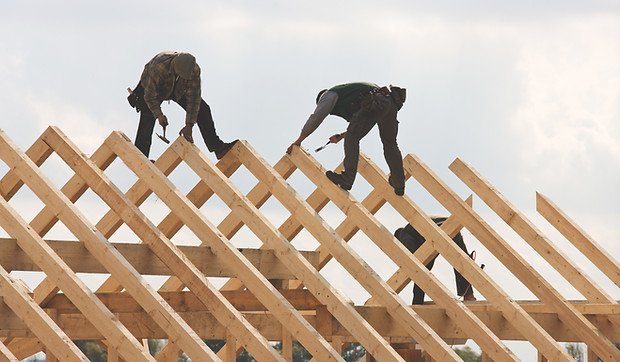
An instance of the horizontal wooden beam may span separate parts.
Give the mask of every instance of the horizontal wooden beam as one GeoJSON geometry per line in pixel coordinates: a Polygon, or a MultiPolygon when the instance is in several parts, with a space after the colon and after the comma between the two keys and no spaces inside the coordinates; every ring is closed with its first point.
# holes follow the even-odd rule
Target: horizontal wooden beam
{"type": "MultiPolygon", "coordinates": [[[[161,292],[162,296],[193,328],[203,339],[226,339],[226,331],[198,300],[189,292],[161,292]]],[[[167,338],[165,333],[146,314],[141,311],[139,305],[126,293],[97,293],[98,296],[138,338],[167,338]]],[[[231,291],[221,293],[243,312],[244,317],[252,324],[269,340],[280,340],[282,333],[281,325],[275,317],[259,306],[260,302],[247,291],[231,291]]],[[[53,298],[45,309],[56,310],[58,316],[57,323],[71,339],[96,339],[101,337],[88,321],[77,311],[65,297],[60,294],[53,298]]],[[[566,326],[551,309],[538,301],[517,301],[519,305],[558,342],[582,342],[577,334],[566,326]]],[[[343,338],[344,342],[351,342],[355,340],[336,319],[332,318],[330,331],[316,325],[317,316],[315,310],[325,310],[307,290],[287,290],[282,293],[296,308],[307,309],[303,314],[308,321],[326,335],[328,341],[333,337],[343,338]]],[[[571,301],[570,304],[581,313],[615,343],[620,343],[620,331],[606,319],[610,315],[620,315],[617,304],[593,304],[582,301],[571,301]]],[[[502,340],[512,340],[521,341],[526,339],[503,317],[501,312],[486,302],[467,303],[468,308],[481,320],[502,340]]],[[[471,338],[466,332],[456,326],[446,314],[445,309],[433,304],[411,306],[415,312],[421,317],[445,340],[471,338]]],[[[385,307],[375,306],[355,306],[356,310],[383,336],[395,341],[408,336],[407,332],[390,316],[385,307]]],[[[34,336],[4,304],[0,297],[0,310],[5,312],[0,320],[0,337],[30,337],[34,336]]]]}
{"type": "MultiPolygon", "coordinates": [[[[83,242],[73,241],[45,240],[67,264],[74,272],[83,273],[109,273],[86,248],[83,242]]],[[[115,243],[111,244],[143,275],[172,275],[169,269],[151,250],[148,245],[131,243],[115,243]]],[[[177,246],[198,268],[206,277],[237,277],[236,271],[226,263],[216,257],[209,247],[205,246],[177,246]]],[[[244,256],[264,275],[269,279],[295,279],[295,277],[281,261],[277,258],[272,250],[260,249],[239,249],[244,256]]],[[[0,264],[8,271],[40,271],[39,267],[19,248],[15,239],[7,238],[0,238],[0,264]]],[[[319,262],[319,253],[311,251],[301,251],[300,253],[316,268],[319,262]]]]}

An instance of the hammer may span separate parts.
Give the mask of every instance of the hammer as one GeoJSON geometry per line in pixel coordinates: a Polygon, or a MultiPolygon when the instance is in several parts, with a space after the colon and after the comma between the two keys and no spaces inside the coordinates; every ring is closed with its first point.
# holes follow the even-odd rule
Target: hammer
{"type": "Polygon", "coordinates": [[[161,140],[167,144],[171,143],[169,142],[171,141],[166,138],[166,125],[162,125],[163,133],[163,135],[157,134],[156,132],[156,134],[161,140]]]}

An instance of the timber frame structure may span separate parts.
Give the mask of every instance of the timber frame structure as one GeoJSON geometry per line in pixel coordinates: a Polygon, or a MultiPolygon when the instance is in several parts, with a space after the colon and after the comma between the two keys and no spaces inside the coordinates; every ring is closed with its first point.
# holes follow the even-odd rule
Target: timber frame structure
{"type": "MultiPolygon", "coordinates": [[[[246,141],[240,141],[215,165],[196,146],[178,137],[155,162],[148,161],[123,133],[113,131],[90,157],[82,153],[57,127],[49,127],[25,153],[0,130],[0,157],[9,169],[0,179],[0,226],[10,237],[0,239],[0,360],[16,361],[43,350],[49,361],[78,361],[87,360],[72,340],[94,340],[108,351],[108,361],[176,361],[182,351],[193,361],[233,361],[243,348],[259,361],[292,361],[292,341],[299,341],[317,361],[342,360],[341,351],[347,343],[358,342],[378,361],[416,360],[422,353],[428,361],[460,360],[449,344],[471,339],[483,350],[483,360],[505,361],[518,359],[503,341],[511,340],[529,341],[539,352],[539,360],[573,360],[559,342],[584,342],[588,347],[589,360],[620,361],[620,306],[479,173],[458,158],[448,168],[583,296],[584,300],[568,301],[471,207],[471,198],[463,200],[415,155],[403,158],[407,177],[414,177],[451,215],[439,228],[409,196],[396,197],[384,174],[368,157],[361,153],[358,172],[372,188],[362,202],[329,181],[322,166],[300,147],[271,167],[246,141]],[[464,227],[539,300],[526,302],[514,301],[504,287],[450,240],[464,227]],[[424,266],[439,253],[473,285],[483,300],[463,303],[424,266]],[[428,240],[415,254],[409,253],[375,215],[387,203],[428,240]],[[321,269],[332,259],[350,273],[371,297],[364,305],[355,305],[320,274],[321,269]],[[347,242],[360,230],[399,267],[397,271],[385,281],[347,242]],[[24,185],[45,205],[29,223],[9,202],[24,185]],[[79,207],[78,199],[90,190],[108,206],[107,213],[94,225],[79,207]],[[74,172],[63,187],[56,186],[41,166],[54,153],[74,172]],[[124,192],[104,172],[116,159],[137,176],[137,181],[124,192]],[[168,177],[182,163],[200,179],[190,192],[184,195],[168,177]],[[414,279],[434,302],[411,307],[398,295],[414,279]],[[169,214],[156,226],[139,207],[152,194],[167,206],[169,214]],[[200,209],[215,194],[231,211],[217,226],[200,209]],[[259,209],[269,200],[277,200],[291,215],[277,228],[259,209]],[[264,245],[257,249],[237,249],[230,240],[245,225],[264,245]],[[258,181],[248,194],[241,192],[229,178],[243,166],[258,181]],[[286,180],[298,169],[316,189],[305,199],[286,180]],[[330,201],[345,213],[344,221],[334,228],[318,214],[330,201]],[[25,283],[10,275],[11,271],[40,271],[46,276],[32,291],[25,283]],[[290,242],[303,230],[321,245],[314,251],[298,251],[290,242]],[[109,240],[122,225],[130,228],[143,243],[115,243],[109,240]],[[203,244],[183,247],[170,239],[185,226],[203,244]],[[43,239],[59,220],[78,241],[43,239]],[[108,279],[96,290],[91,290],[76,273],[105,274],[108,279]],[[145,339],[168,339],[166,347],[155,358],[149,354],[145,339]],[[157,290],[145,280],[144,275],[167,276],[167,280],[157,290]],[[203,340],[225,340],[225,345],[216,355],[203,340]],[[209,277],[229,278],[221,287],[215,287],[209,277]],[[272,347],[272,341],[282,341],[281,353],[272,347]]],[[[536,210],[613,282],[614,287],[620,287],[620,264],[547,198],[537,193],[536,210]]]]}

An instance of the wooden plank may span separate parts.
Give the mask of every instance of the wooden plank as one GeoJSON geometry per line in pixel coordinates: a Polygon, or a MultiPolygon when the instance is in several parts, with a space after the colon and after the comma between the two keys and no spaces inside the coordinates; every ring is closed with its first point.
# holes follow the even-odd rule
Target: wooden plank
{"type": "MultiPolygon", "coordinates": [[[[346,214],[354,219],[361,230],[385,253],[398,265],[406,269],[410,277],[416,281],[435,302],[446,308],[449,312],[450,317],[462,323],[463,328],[476,331],[474,335],[478,344],[490,350],[497,359],[512,360],[517,359],[514,355],[482,322],[461,303],[457,301],[447,289],[419,260],[415,259],[407,249],[371,214],[356,201],[351,194],[339,188],[325,177],[325,169],[309,156],[306,152],[296,147],[291,154],[292,160],[307,177],[315,182],[332,201],[336,205],[346,214]]],[[[444,356],[435,349],[431,348],[424,339],[415,339],[427,350],[432,354],[435,359],[442,360],[444,356]]],[[[383,197],[394,205],[390,196],[395,196],[389,187],[372,185],[378,190],[389,190],[389,198],[383,193],[383,197]]],[[[450,246],[459,250],[457,246],[450,239],[450,246]]],[[[429,219],[427,220],[437,229],[436,224],[429,219]]],[[[400,209],[401,215],[406,215],[400,209]]],[[[368,174],[363,176],[368,179],[368,174]]]]}
{"type": "Polygon", "coordinates": [[[580,268],[563,252],[556,247],[529,219],[513,205],[487,180],[474,170],[457,158],[449,168],[471,189],[503,220],[519,235],[574,287],[587,299],[592,302],[613,302],[613,298],[601,288],[580,268]]]}
{"type": "MultiPolygon", "coordinates": [[[[565,303],[559,293],[548,284],[542,276],[538,273],[496,232],[473,210],[458,198],[458,196],[425,165],[412,154],[405,156],[405,166],[420,183],[448,210],[462,221],[468,230],[516,276],[538,296],[540,300],[556,309],[566,324],[581,333],[589,343],[595,343],[607,351],[606,356],[613,356],[620,353],[615,347],[611,351],[608,340],[592,327],[581,315],[565,303]]],[[[521,316],[523,332],[537,348],[551,358],[555,358],[558,352],[566,356],[565,350],[561,348],[547,335],[536,332],[539,328],[532,328],[532,322],[522,317],[523,313],[511,303],[505,307],[507,311],[513,309],[519,313],[514,316],[521,316]]],[[[474,279],[460,271],[470,282],[474,279]]],[[[503,302],[505,297],[498,298],[498,303],[503,302]]],[[[478,286],[478,290],[485,294],[478,286]]],[[[489,301],[489,296],[485,295],[489,301]]]]}
{"type": "MultiPolygon", "coordinates": [[[[14,170],[9,170],[0,180],[0,196],[4,197],[8,202],[14,195],[23,185],[23,183],[21,179],[14,170]]],[[[52,153],[51,149],[39,138],[33,144],[26,152],[26,153],[33,161],[37,166],[41,166],[48,158],[52,153]]]]}
{"type": "MultiPolygon", "coordinates": [[[[413,311],[345,241],[341,238],[337,234],[303,198],[291,188],[281,176],[274,170],[244,141],[239,141],[239,146],[232,150],[256,178],[269,187],[271,192],[291,214],[303,224],[306,230],[310,232],[338,261],[369,293],[387,307],[389,312],[407,329],[412,337],[424,344],[425,348],[442,359],[453,358],[458,359],[454,351],[420,318],[413,311]]],[[[504,357],[511,356],[507,352],[504,357]]],[[[307,284],[306,279],[302,280],[307,284]]]]}
{"type": "MultiPolygon", "coordinates": [[[[184,321],[170,308],[144,279],[122,256],[109,242],[53,184],[32,162],[26,155],[22,152],[2,133],[0,147],[4,161],[17,171],[20,176],[28,186],[43,202],[57,210],[58,217],[71,232],[79,239],[83,240],[91,253],[97,256],[100,263],[118,279],[123,280],[123,285],[152,316],[157,322],[166,327],[171,335],[184,345],[186,351],[207,360],[213,360],[215,355],[195,334],[191,332],[184,321]]],[[[127,343],[122,340],[118,343],[127,343]]]]}
{"type": "MultiPolygon", "coordinates": [[[[21,249],[31,257],[47,275],[53,276],[54,280],[89,319],[98,325],[107,338],[125,345],[123,352],[129,357],[145,360],[147,356],[126,328],[118,322],[105,306],[100,302],[88,288],[50,247],[41,239],[4,199],[0,199],[0,223],[5,231],[16,238],[21,249]]],[[[3,154],[9,154],[4,142],[0,142],[0,148],[3,154]]]]}
{"type": "Polygon", "coordinates": [[[7,338],[12,340],[7,346],[16,357],[21,360],[26,358],[38,352],[43,350],[44,347],[40,340],[31,333],[30,337],[26,339],[21,338],[17,339],[11,337],[7,338]]]}
{"type": "MultiPolygon", "coordinates": [[[[89,253],[83,242],[75,241],[45,240],[55,253],[76,273],[101,273],[108,274],[107,270],[89,253]]],[[[112,242],[112,245],[143,275],[173,275],[170,270],[150,249],[147,245],[131,243],[112,242]]],[[[220,261],[210,248],[206,246],[176,246],[207,277],[236,277],[236,271],[220,261]]],[[[295,279],[294,275],[281,263],[272,250],[239,248],[239,251],[264,275],[270,279],[295,279]]],[[[7,238],[0,238],[0,263],[7,271],[40,271],[41,269],[20,249],[16,240],[7,238]]],[[[318,252],[299,251],[313,266],[318,266],[318,252]]]]}
{"type": "MultiPolygon", "coordinates": [[[[62,330],[54,322],[51,317],[44,312],[21,287],[12,279],[4,268],[0,267],[0,295],[2,295],[5,303],[11,308],[37,336],[52,353],[64,361],[83,361],[87,360],[86,356],[82,353],[62,330]]],[[[10,352],[1,354],[7,356],[13,356],[10,352]]],[[[0,198],[4,202],[4,198],[0,198]]],[[[5,346],[2,350],[6,350],[5,346]]]]}
{"type": "MultiPolygon", "coordinates": [[[[487,240],[486,246],[501,262],[535,295],[543,302],[555,308],[568,328],[572,328],[580,333],[585,343],[605,359],[614,360],[620,360],[620,351],[593,325],[582,315],[566,302],[565,298],[518,254],[496,233],[492,232],[490,227],[476,218],[472,209],[467,206],[462,221],[468,216],[474,225],[467,223],[468,228],[484,244],[487,240]]],[[[469,169],[471,173],[476,174],[477,179],[484,180],[479,174],[460,159],[456,159],[449,168],[458,175],[463,174],[462,170],[469,169]]],[[[553,357],[543,350],[546,356],[553,357]]]]}
{"type": "MultiPolygon", "coordinates": [[[[410,282],[411,280],[407,275],[406,271],[400,266],[399,269],[388,279],[387,283],[396,293],[400,293],[410,282]]],[[[423,265],[427,265],[439,253],[434,248],[432,243],[425,243],[414,253],[414,257],[418,259],[423,265]]],[[[440,227],[450,238],[454,238],[456,235],[463,227],[454,216],[450,216],[444,221],[440,227]]],[[[372,298],[371,298],[365,302],[365,305],[371,305],[377,302],[372,298]]],[[[473,199],[470,195],[465,201],[468,205],[472,206],[473,199]]]]}
{"type": "MultiPolygon", "coordinates": [[[[158,228],[166,237],[171,238],[179,231],[184,224],[172,211],[158,224],[158,228]]],[[[187,194],[188,199],[195,204],[197,208],[201,207],[214,193],[201,181],[187,194]]],[[[139,205],[141,199],[145,193],[150,194],[151,191],[143,181],[138,180],[130,189],[126,194],[134,204],[139,205]]],[[[225,175],[230,176],[236,171],[240,164],[238,161],[228,157],[224,157],[218,164],[218,168],[220,168],[225,175]]],[[[182,160],[176,153],[169,148],[165,153],[167,157],[164,159],[160,158],[155,162],[155,166],[159,168],[165,175],[168,175],[165,162],[171,162],[167,159],[174,159],[174,164],[179,164],[182,160]]],[[[160,290],[183,290],[184,284],[176,277],[170,277],[160,288],[160,290]]],[[[99,290],[104,291],[109,291],[118,290],[120,286],[116,281],[109,279],[103,283],[99,290]]],[[[106,219],[113,220],[107,223],[120,222],[117,215],[112,211],[102,218],[102,222],[106,219]]]]}
{"type": "MultiPolygon", "coordinates": [[[[114,313],[127,313],[140,311],[142,308],[131,296],[126,293],[120,292],[99,292],[94,294],[114,313]]],[[[162,298],[177,311],[181,312],[199,310],[210,310],[191,292],[182,292],[178,291],[170,292],[158,291],[162,298]]],[[[247,290],[233,290],[231,291],[221,291],[222,295],[238,310],[243,311],[268,311],[256,296],[247,290]]],[[[283,290],[279,292],[297,309],[301,311],[314,310],[321,305],[317,299],[307,290],[283,290]]],[[[47,303],[46,308],[55,309],[62,313],[78,313],[79,311],[71,301],[64,294],[60,293],[55,296],[47,303]]]]}
{"type": "Polygon", "coordinates": [[[19,361],[12,352],[8,349],[4,343],[0,341],[0,361],[5,362],[19,362],[19,361]]]}
{"type": "Polygon", "coordinates": [[[537,192],[536,195],[536,210],[595,265],[613,282],[620,288],[620,263],[580,227],[565,213],[547,197],[537,192]]]}
{"type": "MultiPolygon", "coordinates": [[[[255,358],[277,360],[281,358],[268,342],[243,317],[221,294],[215,286],[207,280],[197,267],[167,238],[154,226],[151,222],[107,177],[102,171],[80,154],[77,148],[57,128],[49,128],[42,137],[66,163],[79,175],[84,179],[94,192],[100,196],[106,204],[120,216],[126,224],[166,265],[176,276],[183,281],[205,306],[208,306],[221,323],[231,329],[234,334],[244,342],[255,358]]],[[[174,339],[179,346],[187,353],[190,358],[199,359],[206,347],[213,357],[217,358],[204,342],[198,344],[200,348],[194,350],[194,343],[188,343],[195,339],[194,334],[190,334],[184,339],[174,339]]],[[[155,168],[147,158],[143,157],[145,162],[155,168]]]]}
{"type": "MultiPolygon", "coordinates": [[[[205,339],[226,339],[226,330],[202,303],[196,303],[194,307],[186,309],[180,299],[177,305],[172,301],[172,305],[200,336],[205,339]]],[[[518,301],[519,305],[558,342],[583,342],[575,332],[566,328],[556,313],[540,302],[518,301]]],[[[520,332],[511,325],[497,308],[484,301],[465,304],[481,320],[502,340],[527,341],[520,332]]],[[[470,335],[454,323],[446,314],[445,309],[433,304],[411,306],[440,336],[450,342],[456,339],[470,339],[470,335]]],[[[374,306],[355,306],[356,311],[374,327],[384,338],[395,341],[401,339],[411,341],[406,330],[388,313],[386,307],[374,306]]],[[[597,305],[593,307],[583,301],[570,302],[593,323],[607,334],[614,343],[620,343],[620,330],[608,322],[607,317],[611,315],[619,315],[616,305],[597,305]]],[[[133,311],[116,313],[120,321],[125,324],[137,338],[167,338],[166,332],[154,323],[149,316],[136,307],[133,311]]],[[[59,309],[57,323],[71,339],[101,339],[100,333],[80,314],[59,309]]],[[[304,312],[304,317],[322,333],[327,332],[325,337],[340,337],[345,342],[358,342],[341,324],[326,311],[329,321],[323,314],[320,318],[317,309],[317,314],[304,312]],[[323,324],[332,325],[328,328],[323,328],[323,324]]],[[[267,339],[278,342],[282,337],[282,326],[271,313],[248,311],[243,314],[267,339]]],[[[32,337],[32,333],[27,330],[25,325],[5,327],[0,319],[0,336],[5,336],[9,334],[20,335],[27,332],[32,337]]],[[[110,299],[109,309],[114,310],[115,305],[120,312],[125,310],[121,304],[121,296],[110,299]]],[[[128,295],[123,298],[135,304],[128,295]]]]}
{"type": "MultiPolygon", "coordinates": [[[[150,187],[158,196],[204,243],[208,243],[219,256],[233,265],[239,270],[239,277],[245,280],[247,286],[263,303],[275,315],[279,318],[282,324],[287,326],[295,336],[312,354],[328,360],[341,358],[333,349],[272,285],[238,251],[180,191],[172,186],[166,178],[132,146],[127,137],[118,132],[115,132],[105,141],[125,163],[143,180],[149,183],[150,187]]],[[[194,145],[190,144],[181,137],[170,146],[192,167],[193,162],[199,163],[203,171],[207,169],[215,175],[199,175],[211,187],[215,191],[214,184],[230,188],[230,182],[194,145]],[[185,148],[179,152],[179,146],[184,143],[185,148]]],[[[310,265],[307,261],[297,253],[297,262],[304,265],[310,265]]],[[[274,248],[279,257],[281,252],[274,248]]]]}

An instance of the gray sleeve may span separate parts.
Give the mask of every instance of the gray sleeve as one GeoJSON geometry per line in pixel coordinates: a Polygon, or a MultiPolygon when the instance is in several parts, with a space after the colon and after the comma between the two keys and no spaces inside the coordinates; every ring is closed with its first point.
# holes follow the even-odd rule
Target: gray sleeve
{"type": "Polygon", "coordinates": [[[309,117],[303,127],[301,132],[301,136],[305,138],[315,131],[325,118],[328,116],[335,106],[338,99],[338,94],[332,91],[328,91],[321,96],[313,113],[309,117]]]}

